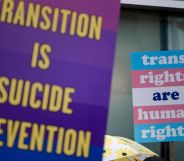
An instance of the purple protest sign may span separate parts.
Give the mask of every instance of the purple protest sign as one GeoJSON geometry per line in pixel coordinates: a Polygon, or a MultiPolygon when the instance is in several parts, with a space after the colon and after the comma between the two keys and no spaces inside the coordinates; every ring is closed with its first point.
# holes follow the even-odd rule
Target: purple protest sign
{"type": "Polygon", "coordinates": [[[0,3],[0,156],[1,160],[12,161],[23,161],[27,160],[32,161],[57,161],[66,160],[70,161],[101,160],[103,149],[103,141],[105,132],[109,102],[111,80],[118,20],[119,8],[120,4],[118,0],[91,0],[87,1],[83,0],[70,1],[60,0],[31,0],[27,1],[11,0],[2,0],[0,3]]]}

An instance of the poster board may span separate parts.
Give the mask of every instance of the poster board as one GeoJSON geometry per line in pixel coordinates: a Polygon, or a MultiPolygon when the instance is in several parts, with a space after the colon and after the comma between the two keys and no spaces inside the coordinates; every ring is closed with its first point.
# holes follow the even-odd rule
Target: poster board
{"type": "Polygon", "coordinates": [[[142,143],[147,142],[159,142],[180,141],[184,141],[184,89],[184,51],[159,51],[157,52],[141,52],[131,53],[132,80],[133,109],[134,113],[134,130],[135,140],[142,143]]]}
{"type": "Polygon", "coordinates": [[[74,1],[56,0],[31,0],[27,1],[11,0],[2,0],[0,3],[0,160],[7,161],[23,161],[27,160],[32,161],[70,161],[101,160],[103,149],[104,134],[105,134],[110,92],[110,88],[114,56],[116,35],[119,15],[119,1],[109,0],[95,0],[91,1],[79,0],[74,1]]]}

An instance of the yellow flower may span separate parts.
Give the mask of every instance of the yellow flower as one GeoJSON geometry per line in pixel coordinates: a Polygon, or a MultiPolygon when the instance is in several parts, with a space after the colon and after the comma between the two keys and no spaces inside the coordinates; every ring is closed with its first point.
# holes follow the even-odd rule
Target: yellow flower
{"type": "Polygon", "coordinates": [[[106,158],[112,155],[113,153],[111,149],[110,148],[106,148],[104,153],[103,154],[103,158],[106,158]]]}
{"type": "Polygon", "coordinates": [[[108,137],[107,137],[105,141],[105,146],[109,147],[110,146],[112,145],[112,138],[108,137]]]}

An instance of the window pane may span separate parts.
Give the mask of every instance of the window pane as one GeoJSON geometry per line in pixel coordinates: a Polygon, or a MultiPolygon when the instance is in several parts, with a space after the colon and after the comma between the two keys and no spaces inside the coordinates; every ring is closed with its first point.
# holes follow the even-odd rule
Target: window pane
{"type": "MultiPolygon", "coordinates": [[[[170,16],[168,19],[168,45],[170,50],[184,50],[184,17],[170,16]]],[[[175,153],[174,153],[176,161],[183,161],[183,156],[182,151],[183,153],[184,146],[183,142],[175,142],[174,145],[175,153]]]]}
{"type": "MultiPolygon", "coordinates": [[[[120,28],[118,35],[116,55],[114,70],[113,75],[112,88],[110,109],[108,127],[108,134],[121,136],[133,139],[133,110],[131,88],[132,90],[131,84],[131,80],[130,57],[130,52],[156,50],[160,50],[160,21],[159,14],[150,12],[143,11],[129,10],[125,10],[123,9],[121,13],[120,28]]],[[[153,150],[157,149],[156,153],[159,152],[159,148],[154,147],[160,144],[154,144],[151,149],[153,150]]]]}
{"type": "Polygon", "coordinates": [[[184,18],[182,17],[169,17],[169,21],[168,30],[169,49],[174,50],[184,49],[184,18]]]}

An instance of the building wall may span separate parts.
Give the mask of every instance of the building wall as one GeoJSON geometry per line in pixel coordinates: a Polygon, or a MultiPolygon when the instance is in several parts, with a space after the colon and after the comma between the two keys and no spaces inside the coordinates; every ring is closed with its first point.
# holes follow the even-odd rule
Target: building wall
{"type": "MultiPolygon", "coordinates": [[[[108,125],[107,133],[111,135],[127,137],[127,138],[134,139],[133,122],[133,110],[131,88],[131,81],[130,58],[130,53],[140,51],[156,51],[160,50],[160,13],[156,11],[136,10],[122,9],[120,19],[120,25],[117,42],[115,63],[114,67],[113,76],[112,86],[110,107],[108,125]]],[[[169,49],[184,49],[184,28],[183,22],[184,18],[180,17],[169,16],[168,31],[168,43],[169,49]]],[[[184,148],[184,144],[180,142],[181,143],[175,143],[175,155],[176,161],[184,161],[181,155],[184,148]]],[[[160,152],[160,143],[149,143],[144,145],[159,154],[160,152]]]]}

